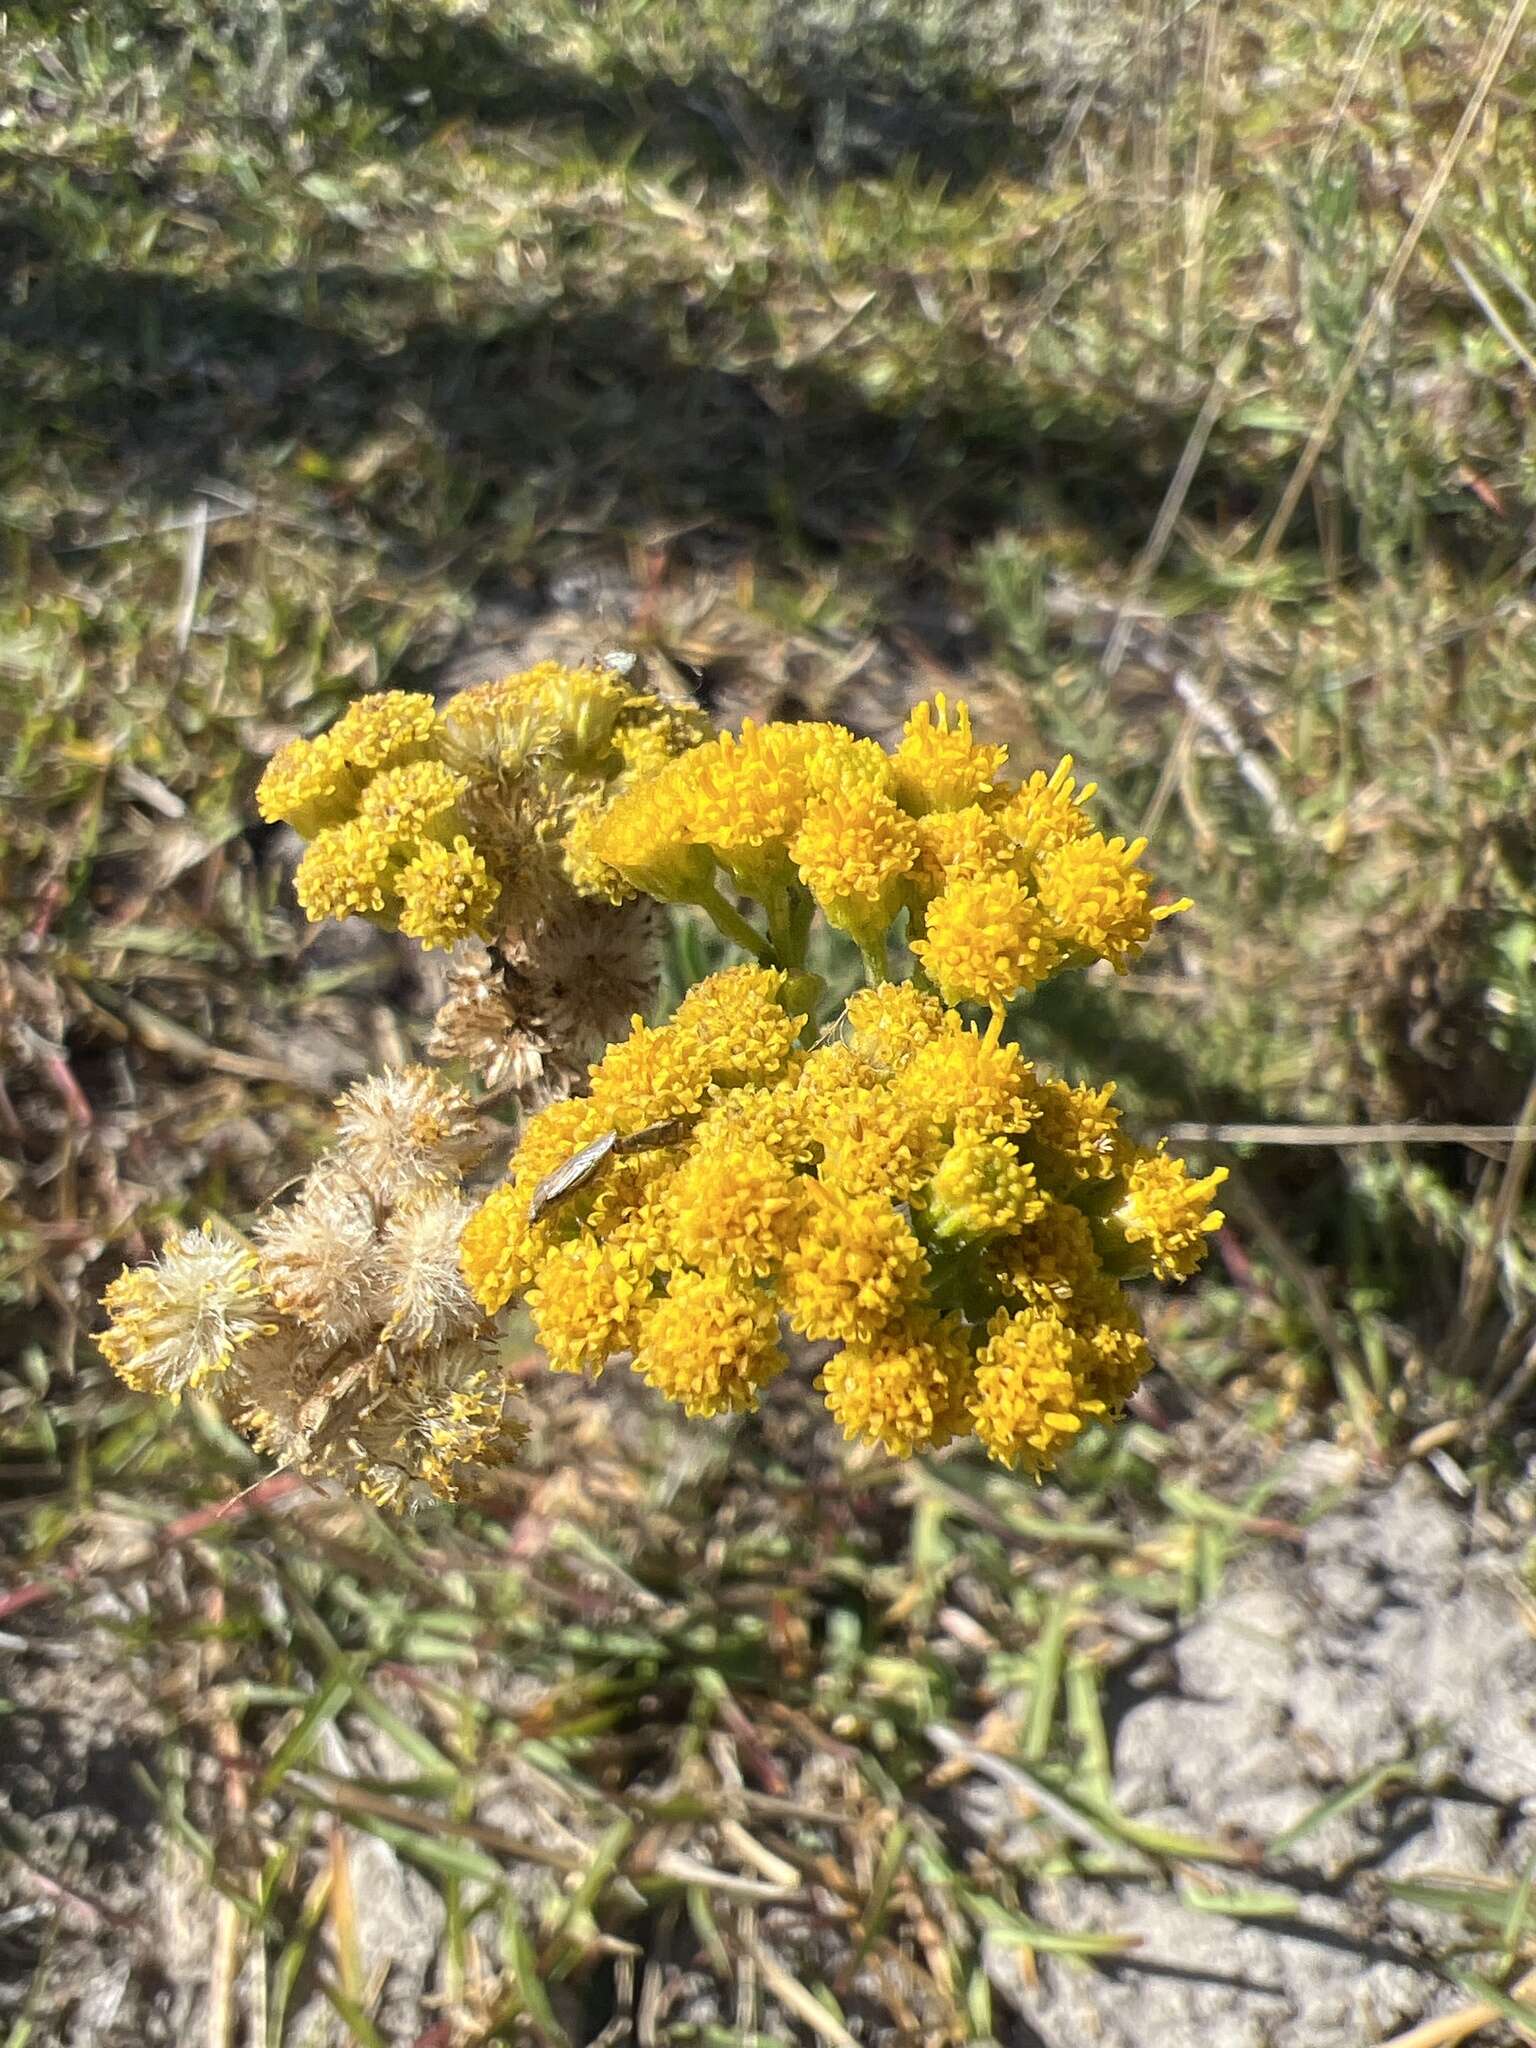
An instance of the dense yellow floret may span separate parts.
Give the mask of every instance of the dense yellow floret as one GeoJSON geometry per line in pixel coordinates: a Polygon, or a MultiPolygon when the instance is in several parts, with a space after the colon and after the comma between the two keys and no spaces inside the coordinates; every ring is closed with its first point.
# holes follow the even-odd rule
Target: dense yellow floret
{"type": "Polygon", "coordinates": [[[1037,1217],[1045,1207],[1031,1165],[1020,1157],[1016,1144],[1006,1137],[965,1135],[957,1139],[938,1164],[923,1194],[923,1209],[936,1239],[979,1240],[1011,1233],[1037,1217]]]}
{"type": "Polygon", "coordinates": [[[440,836],[444,822],[455,817],[455,807],[469,787],[468,778],[453,771],[442,761],[429,759],[386,770],[372,778],[359,800],[358,816],[379,827],[396,847],[412,847],[428,833],[440,836]]]}
{"type": "Polygon", "coordinates": [[[988,1326],[988,1341],[979,1352],[971,1412],[975,1430],[991,1456],[1009,1466],[1022,1465],[1033,1473],[1048,1470],[1073,1443],[1086,1423],[1106,1413],[1106,1403],[1090,1390],[1097,1365],[1088,1342],[1059,1317],[1033,1308],[1016,1312],[1000,1311],[988,1326]]]}
{"type": "Polygon", "coordinates": [[[1065,944],[1111,964],[1117,972],[1124,972],[1146,943],[1157,922],[1190,907],[1189,899],[1154,908],[1149,893],[1150,876],[1136,865],[1147,841],[1108,839],[1096,832],[1065,843],[1038,859],[1036,871],[1039,899],[1065,944]]]}
{"type": "Polygon", "coordinates": [[[1208,1236],[1222,1227],[1223,1213],[1211,1206],[1217,1189],[1228,1176],[1224,1166],[1201,1178],[1192,1177],[1184,1161],[1167,1153],[1161,1143],[1155,1150],[1126,1146],[1120,1158],[1120,1173],[1125,1192],[1112,1215],[1129,1245],[1144,1252],[1152,1273],[1164,1280],[1188,1278],[1205,1255],[1208,1236]]]}
{"type": "Polygon", "coordinates": [[[694,1146],[666,1191],[673,1241],[683,1261],[695,1266],[750,1277],[766,1277],[775,1271],[793,1240],[799,1211],[799,1183],[791,1168],[765,1144],[714,1133],[694,1146]]]}
{"type": "Polygon", "coordinates": [[[804,1184],[799,1230],[783,1257],[784,1304],[793,1327],[809,1339],[867,1340],[918,1293],[928,1262],[908,1220],[888,1199],[876,1194],[849,1194],[815,1179],[804,1184]]]}
{"type": "Polygon", "coordinates": [[[1084,1214],[1068,1201],[1045,1198],[1038,1213],[993,1250],[993,1269],[1003,1293],[1019,1302],[1067,1314],[1073,1300],[1087,1297],[1102,1279],[1102,1267],[1091,1226],[1084,1214]]]}
{"type": "Polygon", "coordinates": [[[946,1014],[945,1029],[916,1051],[909,1063],[896,1075],[893,1085],[900,1099],[925,1112],[948,1138],[960,1128],[981,1135],[1017,1133],[1028,1129],[1035,1117],[1033,1072],[1016,1045],[1001,1040],[995,1024],[984,1034],[963,1024],[954,1012],[946,1014]]]}
{"type": "Polygon", "coordinates": [[[388,832],[373,820],[359,817],[322,830],[309,846],[295,876],[295,893],[310,923],[358,915],[378,919],[394,913],[399,905],[398,876],[394,844],[388,832]]]}
{"type": "Polygon", "coordinates": [[[1008,758],[1006,746],[981,744],[973,738],[969,709],[962,703],[951,704],[942,693],[932,700],[915,706],[906,723],[901,742],[893,757],[892,768],[898,800],[913,814],[962,810],[990,793],[1008,758]]]}
{"type": "Polygon", "coordinates": [[[785,725],[760,726],[747,719],[739,739],[726,733],[690,757],[689,799],[692,828],[741,887],[762,898],[794,877],[788,848],[799,829],[810,789],[802,729],[785,725]]]}
{"type": "Polygon", "coordinates": [[[647,1383],[680,1404],[690,1416],[708,1416],[756,1408],[760,1389],[784,1369],[787,1361],[778,1341],[778,1314],[770,1293],[722,1272],[674,1274],[666,1297],[655,1304],[648,1315],[633,1367],[647,1383]]]}
{"type": "Polygon", "coordinates": [[[679,1006],[672,1021],[678,1033],[696,1035],[714,1082],[722,1086],[759,1085],[781,1077],[789,1061],[806,1016],[787,1012],[783,999],[788,978],[782,971],[747,964],[717,973],[696,984],[679,1006]]]}
{"type": "Polygon", "coordinates": [[[856,991],[847,1002],[848,1043],[859,1056],[892,1073],[909,1064],[917,1052],[941,1034],[945,1024],[945,1012],[941,1001],[905,982],[884,984],[856,991]]]}
{"type": "Polygon", "coordinates": [[[488,1315],[496,1315],[529,1287],[540,1263],[551,1248],[553,1231],[547,1223],[532,1223],[529,1216],[529,1191],[512,1182],[504,1182],[488,1196],[466,1224],[460,1243],[461,1269],[468,1289],[488,1315]]]}
{"type": "Polygon", "coordinates": [[[702,1109],[711,1079],[710,1053],[696,1033],[674,1022],[653,1028],[636,1016],[628,1039],[610,1048],[602,1060],[591,1068],[590,1106],[600,1125],[626,1134],[660,1122],[695,1115],[702,1109]]]}
{"type": "Polygon", "coordinates": [[[639,1246],[581,1236],[557,1245],[542,1261],[527,1297],[539,1340],[553,1370],[598,1373],[613,1354],[634,1348],[639,1340],[642,1312],[653,1296],[653,1267],[639,1246]]]}
{"type": "Polygon", "coordinates": [[[980,883],[1010,872],[1021,878],[1028,872],[1025,854],[1014,844],[999,814],[976,802],[957,810],[930,813],[916,820],[920,852],[918,868],[913,881],[914,895],[924,904],[952,882],[980,883]]]}
{"type": "Polygon", "coordinates": [[[629,889],[642,891],[665,902],[696,902],[712,882],[715,859],[698,834],[693,795],[695,771],[692,752],[671,761],[615,797],[608,807],[583,823],[582,844],[584,855],[613,871],[629,889]]]}
{"type": "Polygon", "coordinates": [[[328,826],[339,824],[349,815],[358,793],[358,781],[331,734],[314,740],[299,738],[288,743],[269,761],[256,790],[257,809],[268,822],[286,822],[306,840],[328,826]]]}
{"type": "Polygon", "coordinates": [[[1038,770],[994,812],[998,823],[1021,853],[1031,861],[1062,846],[1088,836],[1094,829],[1083,808],[1096,793],[1096,784],[1088,783],[1079,788],[1072,773],[1073,759],[1068,754],[1049,776],[1038,770]]]}
{"type": "Polygon", "coordinates": [[[434,700],[429,695],[398,691],[384,691],[356,699],[324,737],[361,778],[427,757],[438,737],[438,719],[434,700]]]}
{"type": "Polygon", "coordinates": [[[446,845],[427,839],[400,873],[398,887],[400,901],[399,930],[429,949],[445,949],[464,939],[489,937],[501,887],[482,856],[461,833],[446,845]]]}
{"type": "Polygon", "coordinates": [[[847,1439],[864,1439],[901,1458],[918,1450],[940,1447],[965,1430],[973,1380],[973,1365],[962,1326],[954,1319],[940,1319],[920,1310],[892,1323],[866,1341],[849,1344],[827,1361],[817,1381],[832,1414],[847,1439]]]}
{"type": "Polygon", "coordinates": [[[1119,1111],[1112,1105],[1116,1087],[1112,1081],[1097,1089],[1050,1080],[1039,1082],[1034,1095],[1036,1115],[1029,1134],[1029,1152],[1042,1184],[1060,1194],[1081,1184],[1109,1180],[1117,1170],[1119,1111]]]}
{"type": "Polygon", "coordinates": [[[1051,976],[1063,958],[1058,929],[1045,907],[1012,872],[1004,871],[984,879],[950,881],[927,908],[925,935],[913,941],[913,950],[947,1003],[978,1003],[997,1010],[1051,976]]]}
{"type": "Polygon", "coordinates": [[[791,849],[800,876],[830,923],[868,947],[880,943],[901,906],[903,884],[916,867],[919,849],[914,823],[891,798],[879,790],[857,785],[834,789],[810,802],[791,849]]]}

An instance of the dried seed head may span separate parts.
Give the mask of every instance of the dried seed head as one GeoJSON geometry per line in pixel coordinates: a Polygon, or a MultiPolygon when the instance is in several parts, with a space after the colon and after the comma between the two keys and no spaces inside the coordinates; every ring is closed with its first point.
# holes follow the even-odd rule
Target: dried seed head
{"type": "Polygon", "coordinates": [[[134,1388],[174,1398],[227,1375],[247,1346],[272,1324],[272,1310],[262,1291],[256,1257],[245,1243],[221,1227],[206,1223],[200,1231],[176,1234],[154,1263],[118,1275],[104,1295],[111,1324],[98,1340],[102,1352],[118,1375],[134,1388]]]}
{"type": "Polygon", "coordinates": [[[378,1205],[358,1176],[334,1158],[315,1170],[298,1199],[286,1208],[270,1212],[257,1227],[262,1282],[275,1306],[323,1343],[333,1345],[356,1341],[376,1321],[382,1280],[378,1238],[378,1205]]]}
{"type": "Polygon", "coordinates": [[[406,1197],[386,1224],[379,1244],[380,1304],[385,1314],[381,1339],[412,1351],[437,1348],[477,1327],[483,1319],[462,1278],[459,1265],[459,1240],[473,1206],[458,1195],[426,1190],[406,1197]]]}
{"type": "Polygon", "coordinates": [[[433,1181],[454,1181],[487,1150],[490,1136],[466,1093],[427,1068],[416,1065],[373,1076],[351,1088],[338,1102],[338,1148],[365,1187],[383,1203],[395,1202],[408,1192],[433,1181]]]}

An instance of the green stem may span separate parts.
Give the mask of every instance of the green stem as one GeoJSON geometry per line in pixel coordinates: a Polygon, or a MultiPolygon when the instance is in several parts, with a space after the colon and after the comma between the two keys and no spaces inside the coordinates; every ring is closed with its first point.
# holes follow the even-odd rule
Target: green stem
{"type": "Polygon", "coordinates": [[[708,883],[695,900],[710,917],[721,934],[748,952],[761,964],[773,965],[773,950],[768,941],[728,902],[715,883],[708,883]]]}
{"type": "Polygon", "coordinates": [[[870,984],[875,987],[886,983],[889,979],[886,943],[883,936],[877,940],[867,941],[861,938],[857,941],[870,984]]]}
{"type": "Polygon", "coordinates": [[[793,923],[787,883],[781,882],[771,886],[764,899],[768,920],[770,943],[779,966],[791,973],[800,963],[794,955],[793,923]]]}

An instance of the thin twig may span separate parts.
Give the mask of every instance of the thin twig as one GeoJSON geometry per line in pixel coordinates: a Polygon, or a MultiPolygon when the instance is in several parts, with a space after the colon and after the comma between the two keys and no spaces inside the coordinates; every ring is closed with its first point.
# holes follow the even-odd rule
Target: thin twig
{"type": "Polygon", "coordinates": [[[1297,1123],[1248,1124],[1183,1122],[1166,1126],[1166,1135],[1175,1142],[1241,1144],[1302,1147],[1346,1147],[1411,1143],[1464,1145],[1475,1148],[1491,1145],[1531,1145],[1536,1142],[1536,1124],[1393,1123],[1313,1125],[1297,1123]]]}
{"type": "Polygon", "coordinates": [[[209,511],[207,499],[198,497],[187,531],[187,540],[184,548],[174,633],[174,642],[178,657],[184,657],[192,635],[205,558],[209,511]]]}

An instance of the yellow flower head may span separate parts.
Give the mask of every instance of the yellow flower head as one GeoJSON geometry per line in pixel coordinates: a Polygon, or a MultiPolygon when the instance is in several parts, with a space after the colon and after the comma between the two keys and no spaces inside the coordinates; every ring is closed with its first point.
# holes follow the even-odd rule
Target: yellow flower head
{"type": "MultiPolygon", "coordinates": [[[[846,1195],[878,1195],[889,1201],[906,1201],[933,1170],[944,1149],[943,1137],[923,1107],[896,1094],[888,1085],[822,1085],[805,1091],[807,1128],[821,1151],[820,1182],[846,1195]]],[[[826,1052],[813,1056],[812,1066],[826,1059],[826,1052]]]]}
{"type": "Polygon", "coordinates": [[[455,806],[468,788],[468,779],[434,759],[426,759],[380,772],[370,781],[359,802],[358,816],[381,828],[395,847],[411,847],[425,836],[444,837],[444,826],[456,817],[455,806]]]}
{"type": "Polygon", "coordinates": [[[1062,1309],[1063,1318],[1082,1336],[1093,1359],[1082,1378],[1086,1392],[1104,1403],[1110,1414],[1118,1414],[1153,1364],[1136,1308],[1121,1286],[1104,1275],[1090,1284],[1080,1287],[1069,1305],[1062,1309]]]}
{"type": "Polygon", "coordinates": [[[1037,1115],[1029,1135],[1029,1152],[1042,1185],[1059,1194],[1068,1194],[1081,1182],[1101,1182],[1112,1178],[1117,1170],[1119,1113],[1112,1103],[1116,1085],[1111,1081],[1097,1090],[1084,1086],[1072,1087],[1057,1079],[1038,1083],[1034,1099],[1037,1115]]]}
{"type": "Polygon", "coordinates": [[[372,819],[358,817],[320,831],[307,850],[295,876],[295,892],[310,923],[359,915],[378,920],[394,913],[399,901],[395,848],[389,833],[372,819]]]}
{"type": "Polygon", "coordinates": [[[881,941],[901,906],[904,882],[917,863],[919,849],[914,823],[889,796],[876,789],[856,785],[832,791],[812,801],[790,851],[802,878],[830,923],[867,946],[881,941]]]}
{"type": "Polygon", "coordinates": [[[876,740],[856,737],[847,727],[829,722],[808,722],[787,728],[803,758],[809,792],[816,797],[863,792],[894,797],[895,786],[891,759],[876,740]]]}
{"type": "Polygon", "coordinates": [[[973,740],[969,710],[962,702],[951,705],[942,693],[931,702],[918,704],[910,714],[892,764],[898,800],[915,816],[936,811],[958,811],[990,793],[1007,760],[1006,746],[984,745],[973,740]]]}
{"type": "Polygon", "coordinates": [[[761,1085],[779,1079],[788,1064],[805,1017],[788,1013],[782,999],[788,977],[782,971],[748,964],[719,972],[696,984],[679,1005],[672,1022],[679,1035],[695,1034],[703,1049],[710,1072],[719,1086],[761,1085]]]}
{"type": "Polygon", "coordinates": [[[593,667],[571,668],[552,661],[529,673],[543,701],[547,704],[557,732],[555,750],[564,762],[589,771],[602,765],[610,753],[617,723],[632,701],[627,683],[612,671],[593,667]]]}
{"type": "Polygon", "coordinates": [[[682,1261],[709,1271],[729,1272],[742,1279],[770,1276],[779,1265],[795,1232],[801,1183],[790,1168],[764,1144],[717,1135],[696,1144],[672,1180],[666,1194],[673,1241],[682,1261]]]}
{"type": "Polygon", "coordinates": [[[257,787],[256,800],[261,816],[269,822],[285,822],[307,840],[328,826],[339,824],[351,813],[360,787],[347,761],[329,733],[315,740],[299,738],[284,745],[268,764],[257,787]]]}
{"type": "Polygon", "coordinates": [[[1021,1158],[1015,1144],[1004,1136],[960,1136],[942,1158],[922,1196],[923,1209],[937,1239],[979,1240],[1009,1234],[1039,1216],[1045,1207],[1031,1166],[1021,1158]]]}
{"type": "Polygon", "coordinates": [[[230,1372],[243,1346],[272,1329],[272,1310],[262,1295],[255,1253],[230,1233],[206,1223],[200,1231],[177,1233],[154,1263],[120,1274],[107,1288],[104,1300],[111,1321],[97,1341],[110,1366],[130,1387],[174,1399],[230,1372]]]}
{"type": "Polygon", "coordinates": [[[618,727],[613,736],[613,748],[619,759],[622,774],[635,781],[658,770],[680,750],[666,726],[653,722],[618,727]]]}
{"type": "Polygon", "coordinates": [[[447,846],[431,840],[421,842],[415,856],[400,874],[398,887],[401,904],[399,930],[429,949],[446,949],[465,937],[489,938],[501,887],[482,856],[461,833],[447,846]]]}
{"type": "Polygon", "coordinates": [[[1049,776],[1037,769],[995,814],[998,824],[1024,856],[1031,861],[1087,836],[1094,830],[1082,807],[1096,794],[1097,785],[1088,782],[1079,789],[1072,773],[1073,759],[1068,754],[1049,776]]]}
{"type": "Polygon", "coordinates": [[[785,1254],[783,1267],[785,1306],[793,1326],[806,1338],[865,1341],[919,1297],[928,1262],[904,1214],[882,1195],[850,1195],[814,1179],[803,1184],[801,1225],[785,1254]]]}
{"type": "Polygon", "coordinates": [[[962,1327],[956,1321],[917,1311],[894,1322],[866,1342],[850,1344],[827,1361],[817,1382],[832,1414],[847,1440],[864,1439],[903,1459],[921,1449],[941,1446],[966,1429],[968,1404],[973,1384],[973,1364],[962,1327]]]}
{"type": "Polygon", "coordinates": [[[1228,1176],[1224,1166],[1199,1179],[1192,1177],[1184,1160],[1168,1155],[1161,1144],[1154,1150],[1126,1144],[1119,1161],[1124,1193],[1110,1220],[1119,1227],[1126,1242],[1142,1254],[1152,1273],[1162,1280],[1186,1279],[1202,1261],[1208,1248],[1208,1236],[1221,1228],[1224,1214],[1211,1206],[1217,1189],[1228,1176]]]}
{"type": "Polygon", "coordinates": [[[928,907],[925,937],[914,940],[912,949],[948,1003],[974,1002],[1000,1010],[1017,995],[1035,987],[1061,964],[1062,953],[1057,933],[1041,902],[1031,895],[1015,874],[1007,870],[980,881],[957,880],[947,885],[928,907]]]}
{"type": "Polygon", "coordinates": [[[529,1221],[529,1191],[508,1180],[496,1187],[465,1224],[460,1243],[460,1267],[467,1287],[487,1315],[495,1315],[527,1290],[542,1261],[548,1256],[554,1241],[554,1227],[547,1219],[536,1224],[529,1221]]]}
{"type": "Polygon", "coordinates": [[[941,1034],[920,1048],[892,1084],[902,1100],[925,1112],[948,1139],[961,1129],[980,1135],[1011,1134],[1027,1130],[1035,1116],[1032,1070],[1016,1046],[1001,1040],[995,1022],[984,1035],[967,1026],[951,1011],[941,1034]]]}
{"type": "Polygon", "coordinates": [[[696,1142],[700,1147],[718,1141],[765,1145],[780,1162],[791,1167],[808,1164],[815,1152],[807,1099],[798,1085],[799,1073],[792,1069],[782,1081],[770,1086],[733,1087],[709,1107],[696,1128],[696,1142]]]}
{"type": "Polygon", "coordinates": [[[771,1293],[719,1271],[700,1273],[683,1271],[673,1274],[668,1293],[648,1313],[633,1368],[647,1383],[681,1405],[691,1417],[751,1410],[757,1406],[760,1389],[784,1369],[787,1362],[778,1340],[778,1316],[771,1293]]]}
{"type": "Polygon", "coordinates": [[[982,882],[1008,872],[1023,877],[1027,863],[998,815],[978,803],[957,810],[932,812],[916,820],[921,856],[913,887],[918,899],[926,903],[948,884],[956,882],[982,882]]]}
{"type": "Polygon", "coordinates": [[[477,780],[516,782],[527,772],[536,757],[554,747],[558,734],[557,718],[548,697],[538,688],[538,670],[521,672],[469,687],[455,694],[442,713],[443,747],[450,764],[466,770],[477,780]]]}
{"type": "Polygon", "coordinates": [[[438,719],[434,699],[426,694],[386,690],[356,699],[325,735],[342,757],[363,777],[425,758],[438,744],[438,719]]]}
{"type": "Polygon", "coordinates": [[[798,832],[809,792],[804,745],[798,727],[779,724],[762,727],[746,719],[739,739],[725,733],[690,756],[694,830],[743,889],[761,898],[794,877],[788,847],[798,832]]]}
{"type": "Polygon", "coordinates": [[[615,872],[630,890],[640,890],[663,901],[696,901],[711,883],[715,860],[697,830],[694,794],[696,750],[667,762],[662,768],[618,794],[607,808],[586,821],[581,836],[581,854],[615,872]]]}
{"type": "Polygon", "coordinates": [[[1045,1198],[1039,1213],[993,1250],[994,1270],[1005,1294],[1042,1310],[1050,1309],[1069,1317],[1073,1301],[1089,1297],[1102,1280],[1102,1269],[1091,1226],[1085,1216],[1072,1203],[1045,1198]]]}
{"type": "Polygon", "coordinates": [[[702,1108],[711,1078],[711,1054],[696,1032],[673,1023],[651,1028],[636,1016],[628,1039],[610,1047],[602,1060],[592,1067],[589,1105],[598,1130],[611,1129],[624,1135],[667,1120],[694,1115],[702,1108]]]}
{"type": "Polygon", "coordinates": [[[1157,922],[1190,907],[1189,899],[1154,908],[1148,892],[1150,877],[1136,865],[1147,843],[1143,838],[1129,843],[1094,832],[1042,855],[1037,865],[1038,898],[1065,943],[1124,972],[1143,947],[1157,922]]]}
{"type": "Polygon", "coordinates": [[[855,992],[847,1002],[848,1043],[861,1058],[890,1073],[905,1067],[923,1046],[933,1041],[943,1029],[945,1011],[937,998],[916,989],[911,983],[887,983],[855,992]]]}
{"type": "Polygon", "coordinates": [[[541,1263],[526,1296],[537,1334],[552,1370],[598,1374],[614,1353],[634,1349],[640,1339],[642,1316],[653,1296],[653,1267],[640,1247],[582,1235],[556,1246],[541,1263]]]}
{"type": "Polygon", "coordinates": [[[1038,1473],[1049,1470],[1071,1446],[1086,1423],[1105,1413],[1107,1404],[1087,1390],[1096,1368],[1093,1353],[1084,1338],[1053,1314],[1027,1309],[1014,1313],[1001,1310],[988,1326],[988,1341],[979,1353],[971,1413],[976,1433],[994,1460],[1038,1473]]]}

